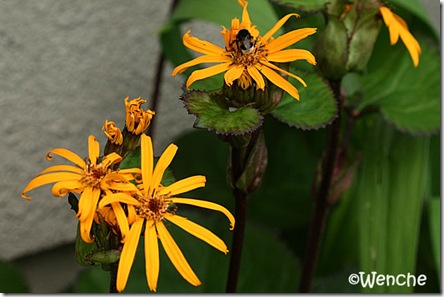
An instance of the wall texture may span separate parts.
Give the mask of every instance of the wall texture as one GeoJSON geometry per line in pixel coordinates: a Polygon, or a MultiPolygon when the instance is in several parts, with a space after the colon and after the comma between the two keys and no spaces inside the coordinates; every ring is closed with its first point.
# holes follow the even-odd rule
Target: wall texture
{"type": "MultiPolygon", "coordinates": [[[[127,96],[149,99],[154,77],[156,59],[159,52],[158,32],[166,19],[171,1],[153,1],[139,0],[125,1],[111,0],[79,1],[57,0],[16,0],[0,2],[0,116],[2,125],[0,129],[0,148],[2,172],[0,183],[0,260],[9,260],[39,252],[74,240],[77,221],[65,198],[54,198],[50,193],[50,185],[30,192],[34,200],[30,202],[19,197],[23,188],[37,173],[49,165],[45,158],[46,152],[56,147],[65,147],[83,156],[87,156],[87,136],[93,133],[104,146],[106,139],[101,129],[105,119],[114,120],[121,127],[124,123],[124,106],[123,99],[127,96]]],[[[158,155],[181,132],[191,130],[195,118],[188,115],[178,98],[181,93],[182,78],[172,78],[169,64],[164,73],[164,83],[157,113],[155,151],[158,155]]],[[[55,292],[59,289],[50,278],[60,276],[59,270],[78,269],[73,257],[60,262],[58,268],[48,268],[52,274],[42,274],[41,268],[46,262],[27,257],[19,263],[28,269],[27,274],[35,279],[33,292],[55,292]]],[[[435,0],[423,0],[438,30],[440,14],[439,2],[435,0]]],[[[192,29],[200,37],[201,30],[192,29]]],[[[72,254],[72,250],[68,247],[66,252],[72,254]]]]}

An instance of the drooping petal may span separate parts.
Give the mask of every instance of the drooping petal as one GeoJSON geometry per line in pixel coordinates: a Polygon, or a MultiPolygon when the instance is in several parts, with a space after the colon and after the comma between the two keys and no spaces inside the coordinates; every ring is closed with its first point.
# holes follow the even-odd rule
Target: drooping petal
{"type": "Polygon", "coordinates": [[[399,31],[397,25],[395,21],[394,15],[390,9],[384,6],[380,6],[379,10],[380,10],[382,16],[385,23],[389,30],[390,37],[390,41],[391,45],[392,45],[396,44],[399,38],[399,31]]]}
{"type": "Polygon", "coordinates": [[[400,34],[401,38],[407,49],[410,55],[414,65],[416,68],[419,64],[419,58],[421,51],[420,45],[419,44],[415,38],[411,35],[409,31],[405,31],[400,34]]]}
{"type": "Polygon", "coordinates": [[[90,162],[95,165],[97,164],[98,156],[99,158],[100,150],[99,143],[93,135],[90,135],[88,139],[88,148],[89,154],[88,152],[90,162]]]}
{"type": "Polygon", "coordinates": [[[229,69],[231,64],[231,59],[230,62],[226,62],[221,64],[219,64],[202,69],[194,71],[189,77],[186,83],[186,88],[189,89],[190,85],[195,82],[195,81],[200,80],[216,75],[225,71],[229,69]]]}
{"type": "Polygon", "coordinates": [[[183,42],[186,47],[194,51],[207,55],[212,55],[214,56],[221,55],[225,52],[222,48],[207,41],[201,40],[198,38],[191,35],[190,32],[192,30],[188,30],[184,35],[183,38],[183,42]]]}
{"type": "Polygon", "coordinates": [[[157,235],[154,223],[149,221],[146,224],[144,243],[145,255],[145,266],[147,282],[150,289],[155,292],[156,291],[160,266],[158,242],[157,235]]]}
{"type": "Polygon", "coordinates": [[[143,184],[145,191],[149,191],[150,183],[152,178],[153,170],[154,155],[153,151],[152,142],[150,137],[142,133],[141,138],[141,164],[142,176],[143,184]]]}
{"type": "MultiPolygon", "coordinates": [[[[277,22],[262,38],[267,41],[278,31],[291,16],[299,17],[299,15],[295,13],[291,13],[293,14],[288,14],[286,15],[277,22]]],[[[298,41],[293,42],[294,43],[298,41]]]]}
{"type": "Polygon", "coordinates": [[[151,192],[150,194],[152,195],[154,190],[158,187],[165,171],[168,167],[173,159],[177,151],[178,147],[174,144],[170,144],[165,150],[162,154],[157,163],[152,176],[152,180],[150,182],[150,186],[149,188],[151,192]]]}
{"type": "Polygon", "coordinates": [[[231,228],[229,229],[233,231],[235,224],[235,220],[233,215],[224,207],[218,204],[212,202],[200,200],[189,198],[181,198],[175,197],[170,199],[172,203],[180,204],[184,204],[191,205],[199,207],[213,210],[218,211],[222,213],[229,219],[231,228]]]}
{"type": "Polygon", "coordinates": [[[79,209],[77,214],[78,220],[82,221],[86,219],[86,217],[94,217],[94,214],[97,208],[98,202],[100,197],[101,191],[99,188],[91,187],[86,187],[82,193],[79,200],[79,206],[78,204],[79,209]]]}
{"type": "Polygon", "coordinates": [[[82,176],[76,173],[66,172],[58,172],[54,173],[51,173],[43,175],[39,175],[32,179],[22,192],[22,197],[26,199],[31,200],[32,198],[27,196],[26,193],[38,187],[56,182],[65,181],[73,181],[80,180],[82,176]]]}
{"type": "Polygon", "coordinates": [[[301,49],[286,49],[288,50],[284,50],[272,53],[267,55],[267,60],[271,62],[276,62],[281,63],[290,62],[298,60],[305,60],[311,64],[316,66],[316,60],[313,54],[307,50],[301,49]]]}
{"type": "Polygon", "coordinates": [[[231,86],[233,82],[234,81],[238,79],[243,74],[245,67],[242,65],[232,65],[224,75],[224,78],[226,85],[231,86]]]}
{"type": "Polygon", "coordinates": [[[128,223],[127,218],[121,204],[118,202],[114,202],[110,203],[116,217],[118,225],[120,229],[122,236],[122,242],[126,242],[126,235],[127,235],[129,231],[129,227],[128,223]]]}
{"type": "Polygon", "coordinates": [[[181,251],[172,237],[161,221],[155,224],[158,232],[159,238],[166,253],[169,258],[176,269],[184,279],[188,281],[191,285],[197,286],[201,284],[200,280],[198,278],[186,260],[181,251]]]}
{"type": "Polygon", "coordinates": [[[103,208],[105,206],[114,202],[119,202],[132,205],[137,205],[137,206],[141,204],[138,200],[125,193],[112,193],[114,194],[109,194],[103,197],[100,201],[98,205],[99,208],[103,208]]]}
{"type": "Polygon", "coordinates": [[[164,194],[168,194],[167,193],[172,196],[190,191],[200,187],[205,187],[206,178],[207,177],[203,176],[198,175],[200,176],[194,176],[190,177],[177,181],[170,185],[161,189],[161,190],[157,193],[161,195],[164,194]]]}
{"type": "Polygon", "coordinates": [[[139,219],[133,223],[128,233],[126,241],[123,247],[122,252],[120,258],[118,270],[117,275],[116,288],[119,292],[123,291],[126,285],[128,278],[135,256],[143,224],[145,220],[143,219],[139,219]]]}
{"type": "MultiPolygon", "coordinates": [[[[262,64],[268,67],[284,74],[294,78],[298,80],[305,88],[307,85],[303,79],[298,76],[295,75],[285,70],[280,68],[273,64],[268,62],[269,61],[261,61],[262,64]]],[[[263,69],[262,67],[261,70],[263,69]]],[[[264,68],[266,68],[265,66],[264,68]]]]}
{"type": "Polygon", "coordinates": [[[206,56],[201,56],[193,59],[176,67],[172,72],[172,76],[175,76],[185,71],[190,67],[200,64],[205,63],[225,63],[233,61],[230,57],[222,55],[204,55],[206,56]]]}
{"type": "Polygon", "coordinates": [[[297,100],[299,100],[299,94],[297,89],[289,82],[285,79],[279,74],[273,70],[267,67],[262,67],[261,72],[264,76],[268,78],[272,83],[284,90],[297,100]]]}
{"type": "Polygon", "coordinates": [[[271,41],[267,44],[268,53],[270,54],[281,50],[286,48],[291,45],[303,39],[312,34],[316,33],[317,29],[318,28],[302,28],[304,29],[299,29],[291,31],[283,35],[282,35],[271,41]]]}
{"type": "Polygon", "coordinates": [[[85,186],[81,184],[78,180],[71,180],[67,181],[63,181],[55,183],[52,189],[52,195],[56,197],[66,196],[69,192],[74,192],[78,193],[79,192],[85,188],[85,186]]]}
{"type": "Polygon", "coordinates": [[[258,69],[259,69],[262,67],[258,64],[255,65],[250,67],[247,67],[247,70],[249,74],[253,79],[256,83],[258,89],[264,90],[265,86],[265,82],[263,77],[260,73],[258,69]]]}
{"type": "Polygon", "coordinates": [[[226,254],[228,251],[226,244],[218,237],[213,233],[207,229],[183,217],[176,215],[166,215],[165,218],[178,226],[187,232],[204,241],[215,248],[222,252],[226,254]]]}
{"type": "Polygon", "coordinates": [[[106,168],[107,168],[113,164],[119,163],[122,159],[122,157],[118,154],[114,152],[111,153],[103,157],[102,161],[101,159],[101,164],[106,168]]]}
{"type": "Polygon", "coordinates": [[[86,164],[85,161],[76,154],[69,150],[62,148],[57,148],[52,150],[47,153],[46,158],[48,160],[52,160],[52,158],[49,154],[54,154],[64,158],[72,162],[82,168],[86,168],[86,164]]]}
{"type": "Polygon", "coordinates": [[[91,243],[94,241],[90,234],[93,221],[94,217],[94,215],[89,216],[84,219],[85,220],[79,221],[80,233],[82,240],[87,243],[91,243]]]}

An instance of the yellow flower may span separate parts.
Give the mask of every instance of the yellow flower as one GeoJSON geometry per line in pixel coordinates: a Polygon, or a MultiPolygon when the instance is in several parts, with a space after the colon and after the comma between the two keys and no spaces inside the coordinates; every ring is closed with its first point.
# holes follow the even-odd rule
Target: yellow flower
{"type": "Polygon", "coordinates": [[[51,154],[55,154],[68,160],[76,165],[57,165],[49,167],[38,174],[26,187],[22,193],[22,197],[26,199],[31,200],[27,195],[28,192],[38,187],[48,184],[54,183],[52,190],[52,194],[57,197],[64,196],[70,192],[80,194],[79,207],[77,214],[80,224],[80,229],[82,240],[90,244],[93,240],[90,235],[91,226],[96,212],[96,208],[101,195],[101,190],[130,191],[137,191],[136,187],[127,180],[132,179],[132,170],[122,170],[118,172],[112,170],[112,165],[121,161],[122,159],[118,154],[112,153],[104,156],[99,163],[99,144],[93,135],[88,137],[89,157],[84,160],[76,154],[69,150],[62,148],[56,148],[47,153],[47,160],[52,160],[51,154]]]}
{"type": "Polygon", "coordinates": [[[166,220],[176,225],[224,253],[228,252],[227,247],[221,239],[205,228],[187,219],[176,214],[176,204],[186,204],[219,211],[226,215],[230,222],[232,228],[234,228],[234,217],[226,208],[211,202],[187,198],[180,198],[175,196],[203,186],[207,179],[203,176],[193,176],[176,182],[165,187],[160,184],[163,174],[171,162],[177,150],[177,146],[171,144],[160,157],[154,169],[153,152],[151,137],[141,134],[141,178],[140,191],[134,195],[122,193],[110,193],[101,199],[99,209],[109,204],[118,204],[123,203],[128,205],[128,221],[119,222],[122,234],[125,235],[123,248],[120,259],[117,276],[117,290],[121,292],[125,288],[135,255],[142,230],[144,229],[144,241],[146,272],[147,282],[150,290],[156,291],[159,271],[159,254],[158,239],[159,239],[167,255],[183,278],[193,285],[198,287],[201,283],[195,274],[164,224],[166,220]]]}
{"type": "Polygon", "coordinates": [[[111,143],[118,145],[121,145],[123,142],[123,136],[120,129],[116,126],[115,122],[110,121],[106,120],[104,125],[102,128],[102,129],[107,136],[111,143]]]}
{"type": "Polygon", "coordinates": [[[391,45],[395,45],[400,37],[409,52],[414,65],[416,68],[419,64],[419,57],[421,52],[421,48],[418,42],[409,31],[408,27],[405,21],[399,16],[394,13],[388,8],[381,5],[379,9],[385,23],[389,30],[390,36],[390,41],[391,45]]]}
{"type": "Polygon", "coordinates": [[[128,131],[133,133],[139,135],[145,131],[148,127],[153,116],[155,112],[148,110],[145,111],[139,107],[147,101],[140,98],[136,98],[128,102],[129,96],[124,99],[126,107],[126,127],[128,131]]]}
{"type": "Polygon", "coordinates": [[[308,51],[300,49],[284,49],[316,32],[317,28],[306,28],[291,31],[275,39],[271,36],[276,33],[291,16],[300,17],[295,13],[286,15],[280,20],[264,35],[260,36],[256,26],[251,23],[247,9],[248,3],[244,1],[238,1],[243,8],[242,23],[236,18],[232,19],[231,26],[229,30],[224,27],[221,33],[225,42],[225,49],[192,36],[189,31],[184,35],[183,40],[185,46],[204,55],[176,67],[173,71],[173,77],[191,67],[203,63],[220,63],[204,69],[194,71],[188,79],[186,84],[187,90],[196,81],[224,72],[224,78],[226,85],[231,86],[235,80],[245,90],[255,82],[257,89],[264,90],[265,84],[264,77],[277,86],[289,93],[292,97],[299,99],[299,91],[280,74],[284,74],[295,78],[305,86],[307,85],[301,78],[280,68],[272,63],[285,63],[300,60],[305,60],[311,64],[316,65],[315,57],[308,51]]]}

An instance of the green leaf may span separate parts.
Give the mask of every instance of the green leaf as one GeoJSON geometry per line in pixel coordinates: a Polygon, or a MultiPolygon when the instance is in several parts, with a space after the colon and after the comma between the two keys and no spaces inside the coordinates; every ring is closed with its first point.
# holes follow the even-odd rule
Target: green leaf
{"type": "Polygon", "coordinates": [[[0,292],[5,293],[29,293],[29,287],[23,274],[14,264],[2,261],[0,261],[0,292]]]}
{"type": "Polygon", "coordinates": [[[400,42],[394,46],[389,46],[389,38],[387,34],[380,34],[384,37],[379,39],[375,47],[375,51],[369,65],[368,74],[362,78],[362,101],[357,109],[361,111],[365,108],[371,106],[377,106],[387,121],[395,125],[397,129],[415,134],[436,132],[440,126],[440,69],[439,56],[435,47],[420,39],[419,40],[422,50],[419,66],[415,68],[404,45],[400,42]]]}
{"type": "Polygon", "coordinates": [[[318,11],[323,9],[325,8],[327,4],[331,2],[331,0],[313,0],[309,1],[303,0],[274,0],[270,1],[278,5],[289,7],[294,8],[292,9],[308,12],[318,11]]]}
{"type": "MultiPolygon", "coordinates": [[[[307,88],[299,88],[300,98],[299,102],[285,92],[284,95],[277,108],[273,110],[272,115],[282,122],[286,123],[290,126],[305,129],[315,129],[326,126],[328,124],[337,116],[337,106],[332,92],[330,88],[327,84],[321,77],[314,73],[306,72],[305,74],[301,75],[307,84],[307,88]]],[[[294,84],[295,80],[289,79],[294,84]]],[[[297,71],[293,71],[295,74],[297,71]]]]}
{"type": "Polygon", "coordinates": [[[438,279],[441,279],[441,265],[440,267],[441,261],[440,253],[441,249],[440,247],[441,239],[441,225],[440,221],[441,211],[441,202],[439,197],[435,197],[430,199],[428,204],[430,232],[432,244],[432,252],[436,270],[438,274],[438,279]]]}
{"type": "Polygon", "coordinates": [[[224,97],[216,93],[210,93],[198,91],[192,91],[184,94],[181,99],[184,101],[185,106],[190,114],[196,115],[196,119],[194,127],[201,128],[205,128],[218,134],[224,134],[241,135],[256,130],[263,123],[263,117],[259,112],[259,111],[248,106],[246,106],[236,109],[229,109],[225,101],[224,97]]]}
{"type": "MultiPolygon", "coordinates": [[[[367,141],[364,145],[363,160],[357,178],[358,182],[354,196],[359,200],[359,231],[361,272],[370,273],[375,270],[378,274],[389,274],[394,275],[410,273],[415,273],[419,234],[423,201],[428,192],[429,176],[428,156],[429,138],[414,138],[408,135],[399,133],[383,124],[381,120],[373,118],[373,122],[368,120],[367,141]]],[[[364,292],[412,292],[413,286],[378,286],[363,288],[364,292]]]]}
{"type": "MultiPolygon", "coordinates": [[[[276,293],[295,292],[297,288],[297,281],[299,277],[300,269],[297,261],[280,239],[269,230],[253,225],[247,224],[242,264],[239,277],[238,288],[239,293],[276,293]]],[[[168,229],[194,271],[203,284],[197,287],[193,287],[182,278],[173,266],[160,245],[160,270],[157,293],[220,293],[224,292],[230,254],[225,255],[170,223],[168,229]]],[[[229,245],[232,232],[228,230],[228,222],[224,217],[214,213],[205,211],[200,213],[193,211],[182,212],[180,207],[179,212],[195,222],[204,226],[219,236],[229,245]]],[[[144,255],[144,244],[142,239],[139,244],[137,254],[124,293],[145,293],[149,291],[146,281],[144,255]]],[[[108,289],[109,275],[94,269],[90,269],[81,273],[78,284],[74,288],[74,292],[106,293],[108,289]]]]}

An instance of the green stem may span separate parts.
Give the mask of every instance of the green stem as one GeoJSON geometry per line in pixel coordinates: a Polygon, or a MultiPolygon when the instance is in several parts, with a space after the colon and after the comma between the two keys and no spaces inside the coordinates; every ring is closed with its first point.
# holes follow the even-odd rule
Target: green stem
{"type": "Polygon", "coordinates": [[[310,232],[306,252],[305,258],[300,281],[300,293],[308,293],[311,289],[312,284],[315,273],[320,248],[322,241],[322,237],[330,208],[327,202],[328,197],[336,161],[337,153],[339,145],[339,137],[341,129],[341,110],[342,106],[340,98],[340,81],[329,81],[334,93],[338,106],[338,117],[332,123],[329,128],[327,145],[322,166],[322,172],[320,184],[317,190],[314,198],[315,204],[314,211],[312,217],[310,232]]]}

